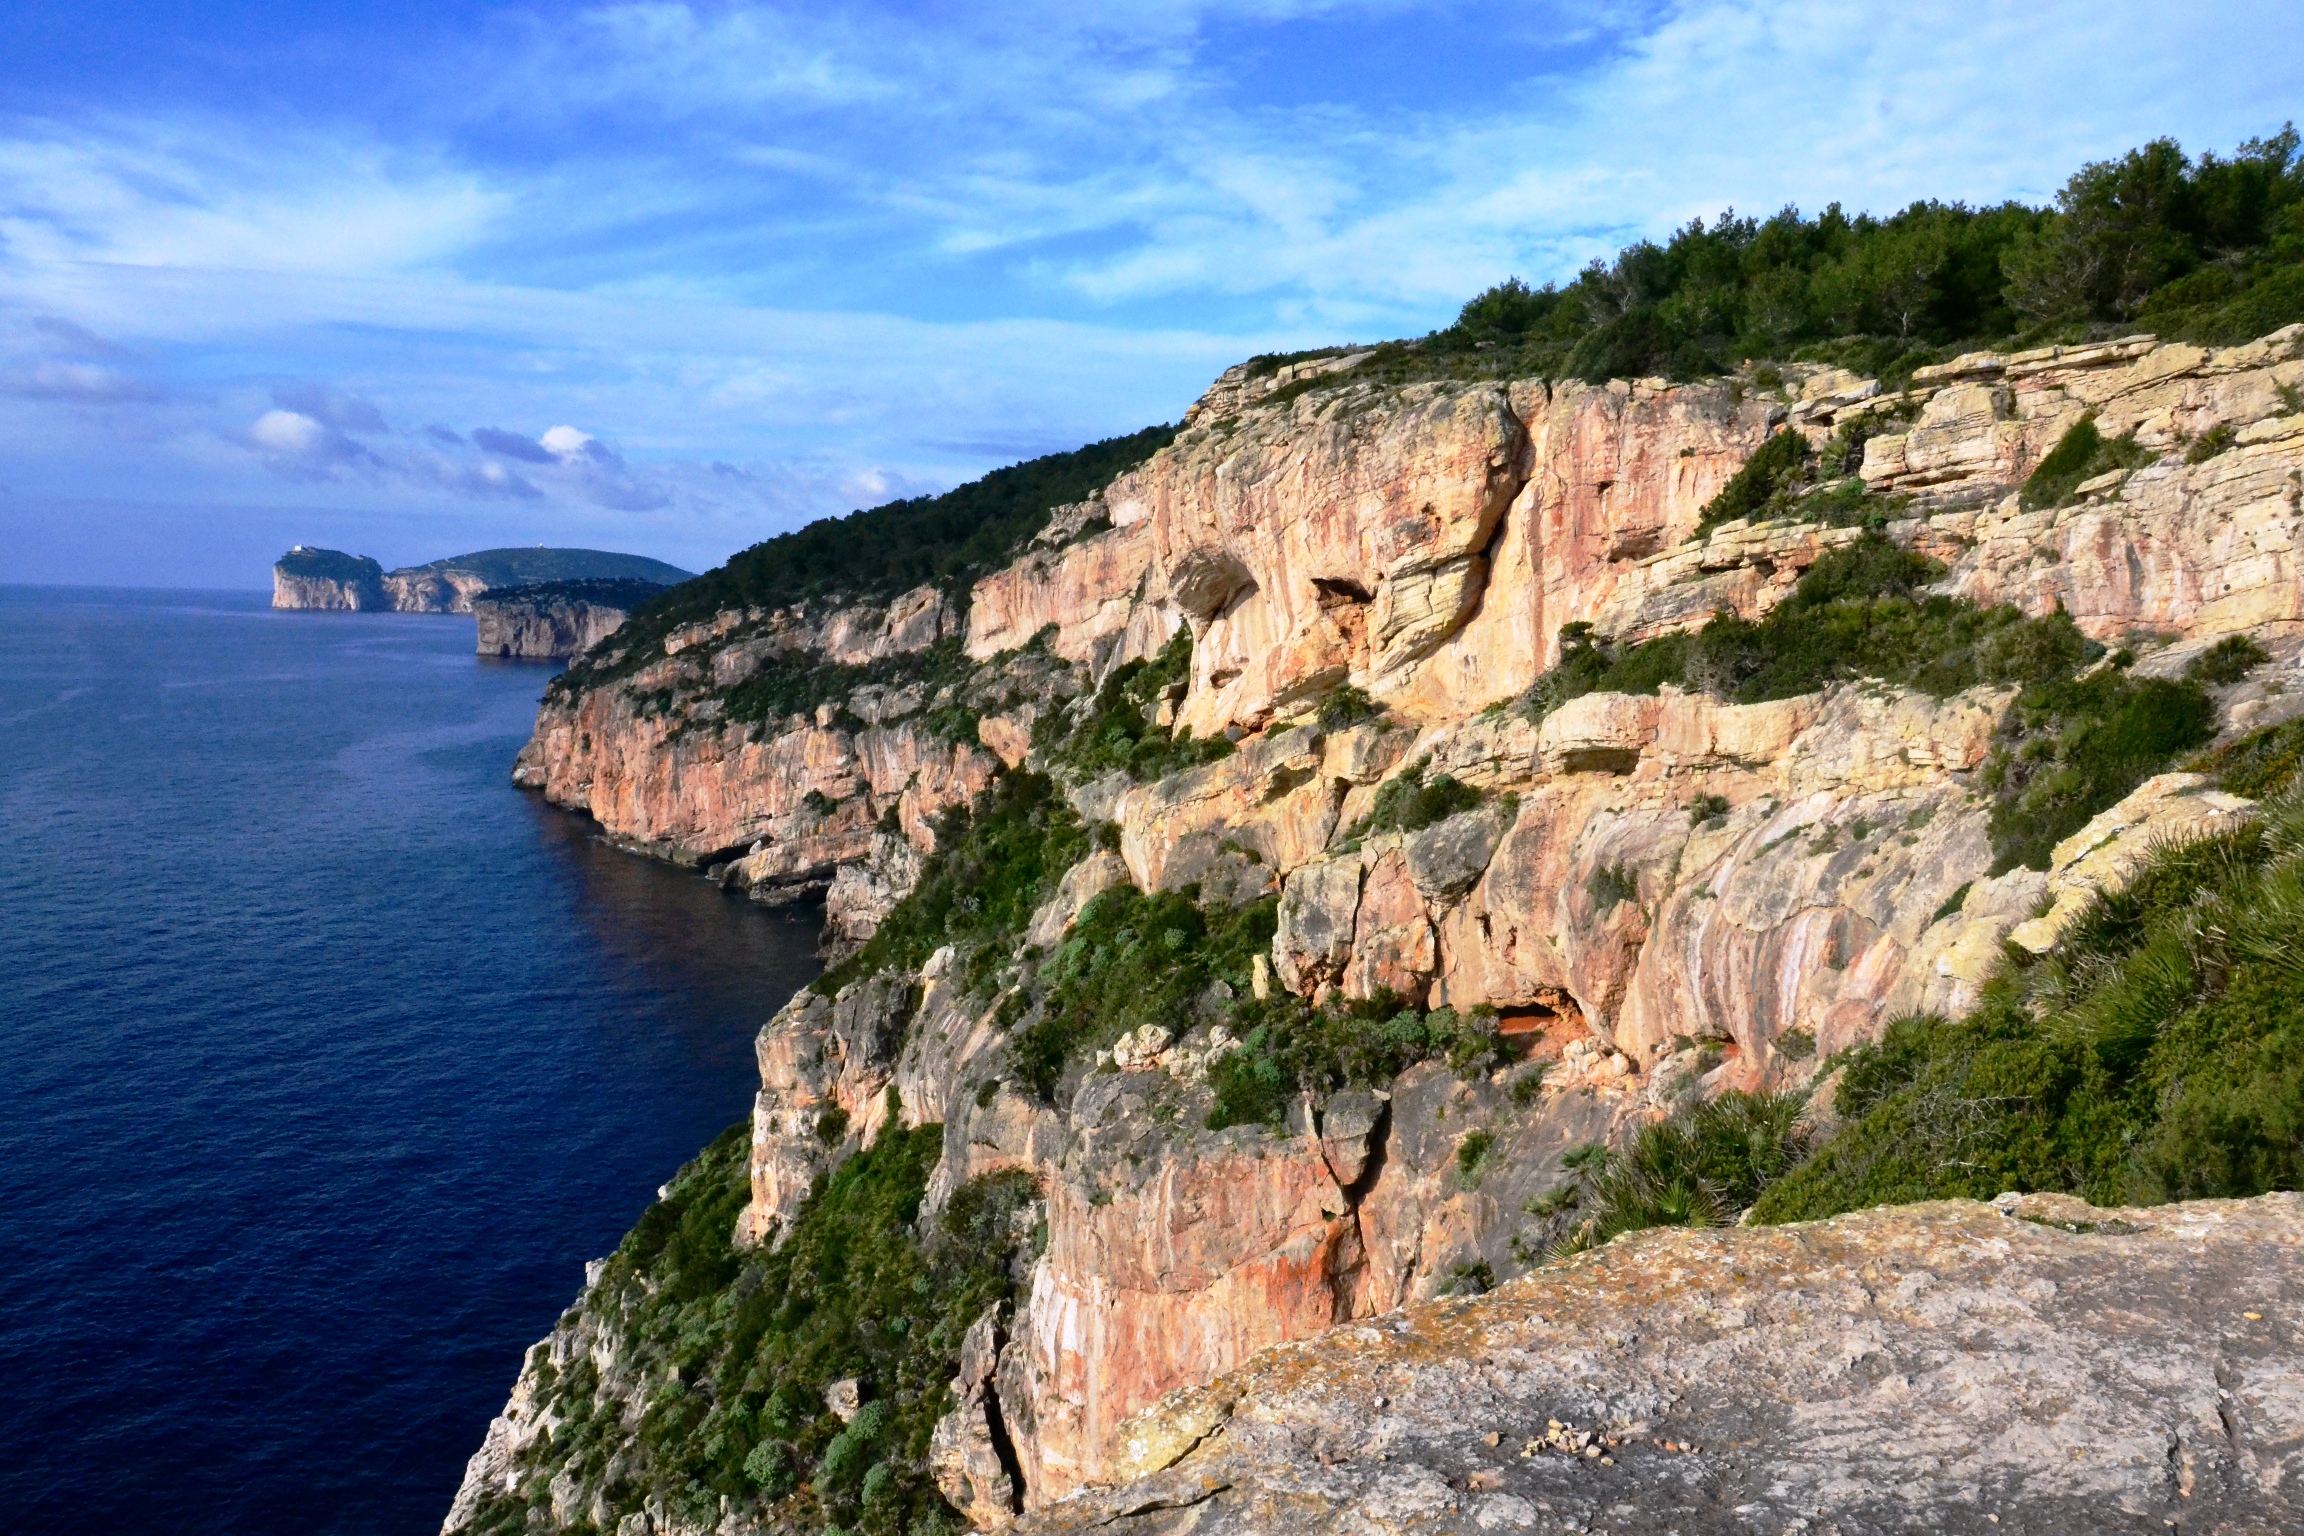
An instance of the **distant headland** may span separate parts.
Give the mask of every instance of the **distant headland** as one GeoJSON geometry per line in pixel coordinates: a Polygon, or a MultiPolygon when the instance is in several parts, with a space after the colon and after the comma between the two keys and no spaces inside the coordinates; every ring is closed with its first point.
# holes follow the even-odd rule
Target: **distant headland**
{"type": "Polygon", "coordinates": [[[298,544],[273,564],[274,609],[353,612],[474,613],[477,624],[476,650],[485,655],[546,659],[569,656],[619,627],[631,609],[659,590],[691,579],[692,573],[651,558],[597,550],[541,547],[489,549],[386,572],[374,558],[298,544]]]}

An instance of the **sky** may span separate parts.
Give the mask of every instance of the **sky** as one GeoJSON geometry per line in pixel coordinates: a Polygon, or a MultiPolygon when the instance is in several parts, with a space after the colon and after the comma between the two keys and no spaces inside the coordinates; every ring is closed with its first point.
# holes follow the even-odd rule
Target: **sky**
{"type": "Polygon", "coordinates": [[[1508,274],[1540,283],[1724,207],[1893,210],[1919,198],[2048,201],[2071,170],[2159,135],[2222,151],[2304,113],[2304,7],[2289,3],[1929,4],[1377,0],[972,0],[968,3],[481,5],[9,0],[0,66],[0,582],[257,587],[288,543],[320,543],[404,565],[484,546],[549,543],[642,552],[696,570],[810,519],[950,486],[1004,463],[1176,418],[1221,369],[1256,352],[1424,333],[1508,274]]]}

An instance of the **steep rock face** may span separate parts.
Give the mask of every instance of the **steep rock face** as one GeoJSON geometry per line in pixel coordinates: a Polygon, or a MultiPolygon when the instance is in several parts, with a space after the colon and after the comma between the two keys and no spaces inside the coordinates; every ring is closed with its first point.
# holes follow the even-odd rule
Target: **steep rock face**
{"type": "MultiPolygon", "coordinates": [[[[1046,1198],[1047,1244],[1023,1301],[976,1339],[939,1471],[983,1525],[1148,1467],[1129,1416],[1287,1343],[1527,1269],[1525,1204],[1558,1184],[1569,1152],[1623,1135],[1698,1094],[1807,1085],[1826,1058],[1906,1011],[1966,1009],[2010,943],[2042,948],[2089,893],[2117,886],[2155,837],[2247,814],[2194,775],[2152,779],[2056,850],[2050,868],[1992,875],[1986,766],[2013,694],[1982,687],[1943,700],[1866,682],[1749,706],[1694,693],[1588,694],[1538,719],[1506,705],[1540,674],[1571,622],[1626,641],[1703,623],[1720,606],[1757,617],[1856,529],[1794,522],[1697,530],[1704,504],[1773,429],[1823,435],[1871,419],[1867,484],[1914,498],[1889,533],[1948,562],[1946,591],[2073,617],[2166,671],[2219,635],[2248,632],[2291,659],[2302,416],[2280,413],[2303,368],[2294,331],[2223,353],[2134,343],[1925,369],[1906,393],[1812,369],[1779,399],[1725,384],[1351,387],[1259,408],[1245,389],[976,591],[964,619],[924,597],[840,616],[732,611],[675,632],[621,682],[545,708],[519,773],[638,845],[705,858],[761,889],[831,880],[838,942],[857,944],[916,877],[933,816],[1031,755],[1039,714],[1187,626],[1195,638],[1189,686],[1156,707],[1195,734],[1239,737],[1231,756],[1145,783],[1112,773],[1068,789],[1106,847],[1062,879],[1025,938],[1049,953],[1099,890],[1278,896],[1278,933],[1252,984],[1312,996],[1495,1010],[1526,1063],[1468,1078],[1430,1060],[1383,1085],[1299,1103],[1282,1129],[1210,1129],[1209,1063],[1235,1047],[1216,996],[1119,1042],[1046,1097],[1019,1081],[998,986],[971,994],[949,949],[912,974],[794,999],[762,1033],[745,1243],[774,1242],[819,1175],[898,1117],[945,1127],[932,1207],[978,1173],[1028,1169],[1046,1198]],[[976,746],[936,734],[923,711],[953,684],[877,682],[774,726],[716,720],[708,697],[799,651],[864,666],[963,635],[984,705],[976,746]],[[2161,457],[2052,511],[2024,511],[2016,487],[2088,409],[2161,457]],[[1380,787],[1412,764],[1473,789],[1478,805],[1405,832],[1368,829],[1380,787]],[[1315,706],[1348,681],[1390,708],[1386,719],[1323,728],[1315,706]],[[2220,426],[2233,446],[2186,464],[2186,445],[2220,426]],[[984,1460],[995,1409],[1015,1462],[984,1460]]],[[[1240,1504],[1242,1529],[1287,1524],[1278,1505],[1240,1504]]],[[[2294,689],[2251,683],[2254,720],[2294,689]]],[[[1800,1249],[1787,1276],[1830,1269],[1800,1249]]]]}
{"type": "Polygon", "coordinates": [[[542,790],[553,802],[588,811],[619,839],[691,864],[725,853],[735,882],[754,889],[831,882],[838,867],[862,863],[871,853],[876,829],[889,813],[916,847],[932,846],[932,821],[946,807],[967,802],[987,784],[997,761],[986,749],[943,740],[916,718],[857,730],[829,722],[780,731],[747,723],[682,732],[674,721],[646,715],[630,693],[602,691],[585,694],[576,708],[542,720],[516,771],[515,782],[542,790]]]}
{"type": "Polygon", "coordinates": [[[632,608],[661,588],[641,583],[598,582],[553,584],[474,595],[469,605],[475,619],[476,654],[508,659],[563,660],[595,647],[622,627],[632,608]]]}
{"type": "MultiPolygon", "coordinates": [[[[659,659],[608,686],[548,696],[513,772],[515,782],[596,818],[613,839],[682,862],[716,864],[721,878],[769,900],[830,889],[831,947],[842,950],[861,941],[917,875],[917,854],[931,847],[936,816],[980,793],[1001,760],[978,742],[941,735],[922,715],[933,690],[921,682],[841,689],[811,711],[779,719],[726,721],[725,696],[767,667],[798,655],[849,668],[917,655],[952,635],[958,624],[943,594],[925,587],[886,604],[849,606],[826,612],[735,610],[673,629],[661,642],[659,659]],[[885,839],[891,829],[911,846],[900,854],[885,839]]],[[[1065,682],[1052,674],[1022,680],[1042,690],[1065,682]]]]}
{"type": "MultiPolygon", "coordinates": [[[[2304,619],[2297,548],[2304,531],[2304,418],[2286,405],[2304,381],[2304,326],[2292,326],[2245,346],[2211,349],[2139,338],[2095,347],[1974,355],[1915,373],[1913,388],[1899,395],[1828,395],[1790,405],[1782,417],[1817,443],[1854,421],[1889,427],[1866,441],[1861,477],[1874,492],[1911,497],[1912,519],[1894,526],[1894,536],[1950,563],[1944,589],[1982,603],[2012,602],[2035,614],[2062,608],[2090,635],[2111,640],[2139,628],[2197,637],[2250,631],[2293,632],[2304,619]],[[2158,462],[2086,483],[2074,504],[2027,511],[2015,494],[2035,466],[2085,416],[2106,439],[2129,436],[2158,462]],[[2232,446],[2192,463],[2194,447],[2221,431],[2232,446]]],[[[1634,640],[1699,621],[1721,605],[1755,618],[1788,592],[1808,563],[1856,531],[1790,523],[1758,527],[1726,522],[1701,543],[1663,549],[1638,562],[1592,618],[1600,632],[1634,640]]]]}
{"type": "Polygon", "coordinates": [[[1058,1505],[1022,1523],[1029,1532],[1520,1531],[1743,1532],[1792,1528],[1905,1529],[1956,1522],[2077,1535],[2115,1529],[2277,1530],[2304,1521],[2298,1316],[2304,1302],[2304,1201],[2276,1196],[2106,1213],[2065,1197],[2028,1196],[1868,1211],[1813,1225],[1715,1233],[1647,1232],[1473,1300],[1442,1303],[1261,1355],[1246,1369],[1166,1400],[1120,1432],[1122,1486],[1058,1505]]]}
{"type": "Polygon", "coordinates": [[[485,577],[466,570],[421,567],[394,571],[384,576],[382,584],[393,611],[417,613],[471,613],[475,599],[491,589],[485,577]]]}

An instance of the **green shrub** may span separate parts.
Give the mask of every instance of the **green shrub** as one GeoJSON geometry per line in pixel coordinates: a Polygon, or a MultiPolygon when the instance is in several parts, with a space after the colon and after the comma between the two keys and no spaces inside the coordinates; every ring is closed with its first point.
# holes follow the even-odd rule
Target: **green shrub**
{"type": "Polygon", "coordinates": [[[1986,608],[1924,591],[1943,568],[1874,532],[1817,559],[1788,598],[1757,623],[1724,611],[1700,629],[1619,648],[1594,636],[1588,624],[1563,627],[1561,660],[1524,696],[1523,707],[1537,718],[1575,697],[1598,690],[1650,694],[1667,682],[1743,704],[1796,696],[1844,679],[1871,676],[1943,697],[1983,682],[2007,682],[2056,675],[2088,660],[2092,646],[2062,614],[2034,621],[2011,607],[1986,608]]]}
{"type": "Polygon", "coordinates": [[[1238,1004],[1236,1028],[1243,1029],[1242,1046],[1211,1063],[1208,1078],[1216,1100],[1206,1123],[1212,1129],[1249,1124],[1281,1125],[1295,1096],[1306,1092],[1317,1098],[1342,1089],[1383,1086],[1420,1061],[1447,1059],[1460,1075],[1475,1076],[1502,1063],[1504,1051],[1493,1013],[1460,1014],[1446,1007],[1427,1013],[1404,1007],[1393,997],[1338,1001],[1320,1008],[1282,992],[1266,1001],[1238,1004]]]}
{"type": "Polygon", "coordinates": [[[1442,773],[1426,779],[1431,763],[1428,756],[1419,759],[1379,787],[1369,814],[1358,833],[1415,832],[1465,811],[1478,808],[1486,798],[1483,792],[1442,773]]]}
{"type": "Polygon", "coordinates": [[[1145,896],[1133,885],[1121,885],[1094,898],[1029,983],[1030,1002],[1017,1005],[1038,1011],[1031,1022],[1011,1033],[1008,1050],[1017,1081],[1051,1099],[1069,1066],[1143,1024],[1156,1024],[1179,1034],[1191,1026],[1212,986],[1220,982],[1236,994],[1249,990],[1253,956],[1269,952],[1277,921],[1277,898],[1267,898],[1240,909],[1202,907],[1194,890],[1145,896]]]}
{"type": "Polygon", "coordinates": [[[913,890],[896,905],[857,954],[820,975],[811,987],[829,997],[849,982],[883,970],[916,971],[938,947],[948,943],[966,946],[968,984],[981,985],[1012,953],[1031,916],[1053,891],[1056,882],[1087,850],[1087,838],[1056,784],[1044,775],[1013,770],[999,774],[969,808],[952,808],[937,823],[936,846],[913,890]]]}
{"type": "Polygon", "coordinates": [[[1714,794],[1701,794],[1691,801],[1689,808],[1690,825],[1701,825],[1726,818],[1731,808],[1730,803],[1725,796],[1714,794]]]}
{"type": "Polygon", "coordinates": [[[2132,470],[2150,462],[2153,455],[2136,444],[2132,434],[2109,440],[2102,438],[2092,413],[2083,416],[2037,464],[2020,491],[2019,504],[2029,511],[2067,505],[2082,482],[2115,469],[2132,470]]]}
{"type": "Polygon", "coordinates": [[[2184,457],[2186,465],[2197,465],[2220,455],[2235,446],[2236,434],[2229,425],[2219,424],[2190,443],[2184,457]]]}
{"type": "Polygon", "coordinates": [[[2237,635],[2222,638],[2188,665],[2184,676],[2207,686],[2229,686],[2239,683],[2254,669],[2271,661],[2271,656],[2249,636],[2237,635]]]}
{"type": "Polygon", "coordinates": [[[1488,1168],[1494,1148],[1494,1135],[1486,1130],[1476,1130],[1466,1135],[1457,1144],[1455,1158],[1458,1181],[1465,1190],[1476,1189],[1488,1168]]]}
{"type": "Polygon", "coordinates": [[[1802,1096],[1731,1093],[1697,1104],[1643,1129],[1622,1152],[1589,1145],[1563,1161],[1571,1180],[1527,1208],[1541,1223],[1535,1241],[1522,1240],[1527,1250],[1545,1249],[1555,1258],[1598,1246],[1623,1233],[1659,1226],[1710,1226],[1730,1223],[1806,1157],[1810,1138],[1800,1123],[1802,1096]]]}
{"type": "Polygon", "coordinates": [[[1332,732],[1343,730],[1381,716],[1381,707],[1361,688],[1348,684],[1334,690],[1322,700],[1316,715],[1317,722],[1322,730],[1332,732]]]}
{"type": "Polygon", "coordinates": [[[779,724],[793,716],[811,716],[824,704],[844,705],[862,687],[919,684],[929,692],[966,678],[973,666],[956,638],[948,638],[922,650],[897,654],[856,666],[832,661],[811,650],[793,650],[765,659],[749,677],[724,693],[723,717],[729,721],[779,724]]]}
{"type": "Polygon", "coordinates": [[[1702,509],[1698,530],[1699,536],[1718,524],[1759,514],[1781,488],[1804,480],[1811,452],[1803,435],[1787,426],[1768,439],[1702,509]]]}
{"type": "Polygon", "coordinates": [[[2216,776],[2220,788],[2233,794],[2262,799],[2288,792],[2297,782],[2299,771],[2304,768],[2304,718],[2254,732],[2209,753],[2187,765],[2191,770],[2216,776]]]}
{"type": "Polygon", "coordinates": [[[2183,753],[2204,744],[2215,735],[2214,704],[2197,682],[2132,678],[2110,668],[2088,677],[2036,681],[2024,689],[2002,727],[2002,739],[1982,778],[1996,794],[1990,825],[1995,857],[1991,872],[1997,874],[2018,866],[2047,869],[2054,846],[2183,753]]]}
{"type": "Polygon", "coordinates": [[[1874,533],[1816,560],[1791,596],[1757,623],[1723,612],[1702,628],[1619,649],[1594,638],[1586,625],[1562,629],[1562,660],[1524,696],[1523,707],[1537,716],[1592,690],[1651,693],[1667,681],[1747,704],[1812,692],[1835,680],[1869,676],[1943,697],[1981,683],[2018,684],[2022,690],[1985,777],[1997,796],[1992,825],[1997,873],[2016,866],[2044,867],[2054,845],[2175,758],[2213,736],[2213,703],[2196,681],[2135,680],[2112,668],[2081,679],[2076,672],[2103,652],[2062,613],[2030,619],[2011,606],[1987,608],[1923,591],[1942,568],[1874,533]]]}
{"type": "Polygon", "coordinates": [[[1621,865],[1596,866],[1587,882],[1587,890],[1592,899],[1596,913],[1604,915],[1623,902],[1638,903],[1639,893],[1637,879],[1621,865]]]}
{"type": "Polygon", "coordinates": [[[1154,712],[1164,692],[1189,682],[1193,639],[1188,629],[1180,629],[1154,658],[1128,662],[1112,672],[1082,710],[1048,712],[1034,726],[1034,744],[1043,761],[1083,780],[1117,769],[1143,782],[1230,755],[1234,746],[1222,737],[1196,741],[1187,731],[1171,733],[1153,723],[1154,712]]]}
{"type": "Polygon", "coordinates": [[[1930,919],[1931,925],[1960,912],[1969,893],[1973,889],[1974,881],[1969,881],[1962,884],[1936,908],[1930,919]]]}
{"type": "Polygon", "coordinates": [[[1009,1173],[963,1185],[937,1222],[920,1217],[927,1181],[941,1155],[941,1126],[905,1130],[896,1121],[810,1193],[779,1246],[739,1252],[731,1246],[732,1223],[748,1197],[748,1126],[733,1127],[676,1177],[615,1253],[581,1305],[613,1336],[633,1379],[659,1382],[629,1437],[588,1356],[561,1373],[549,1394],[558,1429],[521,1454],[522,1491],[493,1497],[479,1524],[521,1526],[526,1496],[564,1468],[603,1493],[613,1518],[654,1500],[713,1519],[724,1496],[741,1508],[774,1505],[777,1528],[817,1528],[833,1522],[876,1536],[894,1536],[950,1515],[925,1465],[929,1434],[944,1408],[963,1332],[987,1308],[1013,1295],[1032,1248],[1017,1218],[1033,1197],[1030,1181],[1009,1173]],[[825,1388],[841,1377],[856,1377],[869,1400],[847,1426],[825,1409],[825,1388]],[[612,1455],[618,1477],[602,1484],[612,1455]]]}

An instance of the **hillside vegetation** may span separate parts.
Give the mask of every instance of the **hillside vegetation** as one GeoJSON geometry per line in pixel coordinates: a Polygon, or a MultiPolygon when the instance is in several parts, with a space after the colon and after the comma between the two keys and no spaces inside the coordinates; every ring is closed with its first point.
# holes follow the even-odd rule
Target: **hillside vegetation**
{"type": "Polygon", "coordinates": [[[381,581],[383,573],[381,565],[370,557],[351,555],[341,551],[305,546],[300,546],[284,554],[275,563],[275,570],[294,578],[327,580],[345,583],[381,581]]]}
{"type": "MultiPolygon", "coordinates": [[[[1290,387],[1337,388],[1350,380],[1446,377],[1708,377],[1760,358],[1830,361],[1894,381],[1916,366],[1987,344],[2033,345],[2136,330],[2210,344],[2237,344],[2304,317],[2304,167],[2294,127],[2243,144],[2232,156],[2189,156],[2169,138],[2075,172],[2050,209],[1920,201],[1893,215],[1848,214],[1837,202],[1811,217],[1790,206],[1764,219],[1727,212],[1711,223],[1696,219],[1661,243],[1642,240],[1564,283],[1533,287],[1511,278],[1467,302],[1453,325],[1417,340],[1385,343],[1360,368],[1290,387]]],[[[1297,355],[1260,357],[1253,366],[1270,371],[1297,355]]]]}
{"type": "Polygon", "coordinates": [[[645,650],[676,626],[734,607],[779,608],[818,597],[854,601],[892,597],[924,584],[938,583],[962,594],[975,578],[1005,563],[1015,550],[1041,530],[1053,508],[1081,501],[1149,457],[1174,436],[1173,427],[1157,426],[1002,468],[939,495],[904,499],[811,524],[747,548],[724,565],[665,594],[634,615],[616,643],[645,650]]]}
{"type": "Polygon", "coordinates": [[[581,548],[510,548],[485,549],[394,571],[395,576],[454,570],[479,576],[493,588],[566,581],[597,580],[636,580],[663,587],[689,581],[692,573],[648,557],[581,548]]]}

